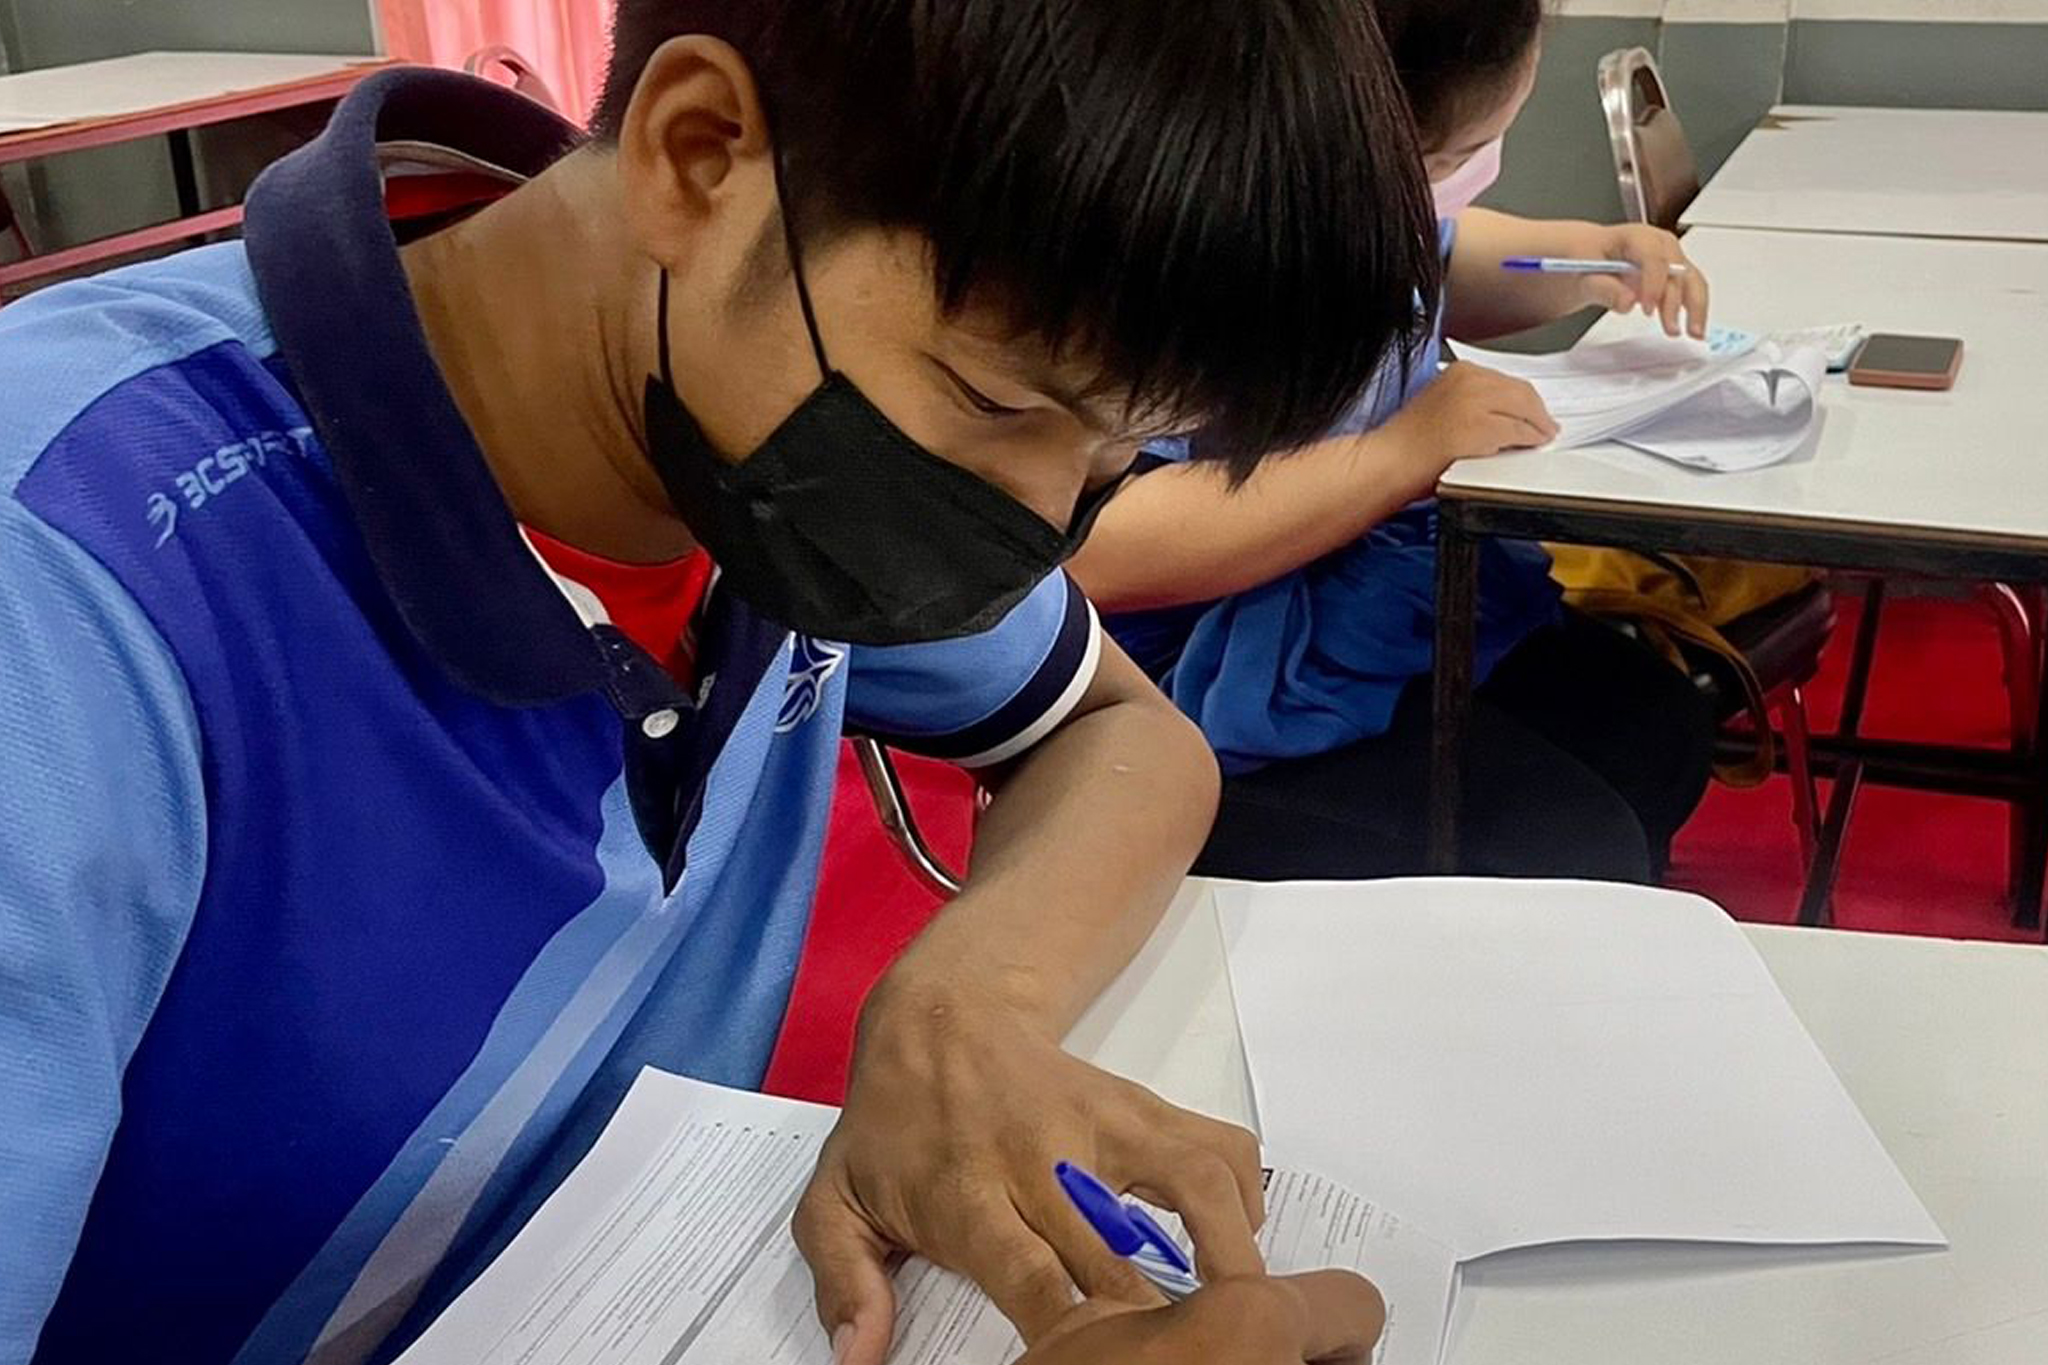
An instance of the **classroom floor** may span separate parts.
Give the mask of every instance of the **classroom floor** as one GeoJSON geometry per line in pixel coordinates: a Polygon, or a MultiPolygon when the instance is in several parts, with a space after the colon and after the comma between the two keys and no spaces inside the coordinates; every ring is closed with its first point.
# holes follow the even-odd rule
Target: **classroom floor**
{"type": "MultiPolygon", "coordinates": [[[[782,1042],[767,1082],[775,1093],[836,1104],[843,1096],[856,1010],[869,985],[936,910],[938,901],[914,882],[877,824],[857,767],[844,761],[817,910],[782,1042]]],[[[1867,787],[1851,824],[1836,904],[1837,922],[1847,929],[2018,941],[2004,904],[2005,808],[1996,803],[1867,787]]],[[[1887,609],[1866,717],[1866,733],[1877,736],[1992,744],[2002,743],[2006,721],[1998,636],[1989,614],[1971,602],[1897,597],[1887,609]]],[[[1714,788],[1676,848],[1672,883],[1707,895],[1747,922],[1788,922],[1800,896],[1800,872],[1787,783],[1781,778],[1753,791],[1714,788]]],[[[970,788],[953,769],[912,761],[902,765],[905,781],[926,834],[955,865],[964,860],[969,831],[970,788]]],[[[1817,730],[1832,726],[1837,712],[1856,603],[1844,600],[1841,633],[1809,698],[1817,730]]]]}

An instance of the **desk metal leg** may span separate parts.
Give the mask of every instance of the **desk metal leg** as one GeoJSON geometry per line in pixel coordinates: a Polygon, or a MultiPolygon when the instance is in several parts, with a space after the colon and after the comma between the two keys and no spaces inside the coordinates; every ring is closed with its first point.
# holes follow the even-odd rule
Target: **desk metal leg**
{"type": "MultiPolygon", "coordinates": [[[[1846,842],[1847,829],[1866,773],[1863,762],[1852,757],[1837,769],[1816,851],[1802,896],[1798,921],[1801,925],[1820,926],[1832,923],[1832,896],[1846,842]]],[[[1887,583],[1881,578],[1870,581],[1858,625],[1837,734],[1847,741],[1859,737],[1887,594],[1887,583]]]]}
{"type": "Polygon", "coordinates": [[[2033,773],[2032,789],[2020,804],[2027,829],[2022,848],[2015,849],[2023,859],[2015,879],[2015,923],[2021,928],[2042,929],[2044,921],[2043,908],[2044,880],[2048,880],[2048,686],[2042,686],[2036,699],[2038,711],[2028,755],[2033,773]]]}
{"type": "Polygon", "coordinates": [[[1820,927],[1832,924],[1833,914],[1832,896],[1840,868],[1847,830],[1864,778],[1864,765],[1850,760],[1836,773],[1830,795],[1827,814],[1803,893],[1797,921],[1802,926],[1820,927]]]}
{"type": "Polygon", "coordinates": [[[1463,760],[1472,701],[1476,628],[1478,542],[1465,531],[1455,503],[1445,503],[1439,512],[1431,790],[1429,794],[1428,871],[1447,876],[1459,869],[1458,823],[1462,804],[1463,760]]]}
{"type": "Polygon", "coordinates": [[[186,129],[177,129],[168,134],[169,150],[180,215],[183,219],[197,217],[202,211],[191,132],[186,129]]]}

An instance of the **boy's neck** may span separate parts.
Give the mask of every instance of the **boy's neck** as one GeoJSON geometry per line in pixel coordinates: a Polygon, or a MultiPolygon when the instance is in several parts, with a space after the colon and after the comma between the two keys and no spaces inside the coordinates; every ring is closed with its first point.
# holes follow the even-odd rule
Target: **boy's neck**
{"type": "Polygon", "coordinates": [[[591,553],[625,562],[662,562],[688,554],[695,545],[644,454],[643,392],[653,346],[653,272],[628,249],[616,213],[598,207],[617,203],[610,160],[597,152],[576,153],[521,189],[461,222],[404,248],[402,258],[431,350],[515,515],[523,523],[591,553]]]}

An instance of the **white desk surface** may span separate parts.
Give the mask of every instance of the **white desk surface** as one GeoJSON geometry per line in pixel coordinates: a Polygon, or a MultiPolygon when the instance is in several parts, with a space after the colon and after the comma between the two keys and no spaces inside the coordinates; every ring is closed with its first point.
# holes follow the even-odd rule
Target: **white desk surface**
{"type": "Polygon", "coordinates": [[[0,76],[0,134],[123,117],[157,109],[181,106],[330,76],[353,67],[380,61],[375,57],[204,52],[151,52],[118,58],[0,76]]]}
{"type": "Polygon", "coordinates": [[[1683,216],[1687,225],[2048,242],[2048,112],[2024,112],[1781,106],[1751,132],[1683,216]]]}
{"type": "MultiPolygon", "coordinates": [[[[1734,1248],[1642,1247],[1566,1248],[1510,1253],[1468,1265],[1449,1365],[2038,1365],[2048,1360],[2048,949],[1861,935],[1832,931],[1752,927],[1749,933],[1795,1009],[1953,1245],[1946,1253],[1763,1251],[1734,1248]]],[[[1152,943],[1074,1034],[1071,1049],[1186,1106],[1241,1123],[1253,1123],[1249,1085],[1213,905],[1193,883],[1152,943]]]]}
{"type": "MultiPolygon", "coordinates": [[[[1668,511],[2014,538],[2048,544],[2048,247],[2037,245],[1699,229],[1687,237],[1687,249],[1711,277],[1716,321],[1761,332],[1858,321],[1872,330],[1959,336],[1966,347],[1958,384],[1947,394],[1850,387],[1842,376],[1828,376],[1823,393],[1825,420],[1816,446],[1776,466],[1747,473],[1707,474],[1612,445],[1567,452],[1523,452],[1455,464],[1442,481],[1444,492],[1648,505],[1668,511]]],[[[1588,335],[1597,341],[1617,325],[1607,318],[1588,335]]]]}

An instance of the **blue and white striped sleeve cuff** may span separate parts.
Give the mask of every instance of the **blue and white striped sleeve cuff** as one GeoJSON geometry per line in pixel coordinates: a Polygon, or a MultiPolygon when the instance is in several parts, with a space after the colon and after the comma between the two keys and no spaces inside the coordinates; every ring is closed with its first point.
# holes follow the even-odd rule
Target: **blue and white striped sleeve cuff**
{"type": "Polygon", "coordinates": [[[1042,741],[1072,715],[1095,678],[1103,651],[1103,630],[1093,606],[1065,574],[1055,574],[991,631],[964,640],[855,652],[848,701],[848,727],[902,750],[972,768],[986,768],[1014,759],[1042,741]]]}

